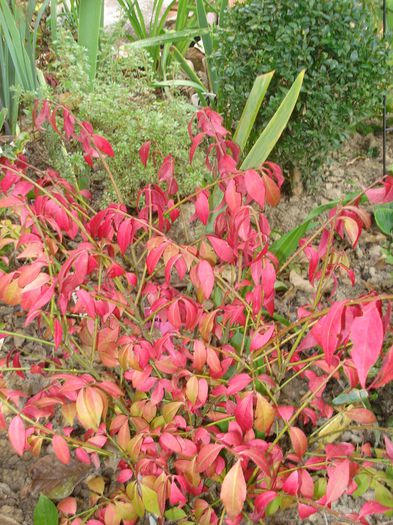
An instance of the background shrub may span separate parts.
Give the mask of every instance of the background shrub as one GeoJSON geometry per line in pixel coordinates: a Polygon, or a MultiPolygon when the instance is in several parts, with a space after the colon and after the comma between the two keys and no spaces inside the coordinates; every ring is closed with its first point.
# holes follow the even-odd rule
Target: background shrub
{"type": "MultiPolygon", "coordinates": [[[[119,187],[125,198],[130,200],[142,186],[149,182],[156,181],[157,168],[150,161],[146,170],[142,169],[139,157],[139,149],[146,140],[152,141],[152,149],[157,151],[157,164],[170,153],[175,157],[175,168],[181,193],[194,190],[196,186],[200,185],[207,174],[201,155],[190,166],[188,153],[189,143],[187,125],[195,109],[183,97],[176,95],[165,97],[159,96],[151,86],[154,80],[152,66],[148,55],[143,51],[130,49],[128,45],[120,47],[114,46],[112,37],[103,42],[97,76],[93,85],[90,84],[86,61],[81,50],[71,37],[63,37],[57,52],[58,59],[53,65],[53,74],[58,84],[55,89],[55,96],[72,109],[80,120],[88,120],[99,133],[106,136],[111,143],[115,152],[114,158],[107,160],[119,187]]],[[[56,135],[51,133],[46,140],[49,151],[50,162],[59,171],[69,177],[84,181],[91,176],[91,170],[84,162],[80,151],[67,152],[56,135]]],[[[94,176],[102,187],[101,180],[105,181],[104,201],[107,202],[113,198],[113,190],[104,171],[100,167],[94,176]]]]}
{"type": "Polygon", "coordinates": [[[250,0],[243,4],[237,4],[226,13],[226,19],[219,30],[218,47],[215,56],[219,79],[222,108],[232,121],[238,120],[255,78],[258,74],[276,71],[255,130],[256,135],[273,115],[286,91],[302,68],[307,69],[302,91],[296,110],[285,133],[275,151],[275,157],[288,169],[299,167],[305,176],[312,174],[326,159],[327,154],[339,144],[352,125],[380,110],[384,79],[387,75],[385,46],[376,35],[371,20],[370,12],[354,0],[250,0]]]}

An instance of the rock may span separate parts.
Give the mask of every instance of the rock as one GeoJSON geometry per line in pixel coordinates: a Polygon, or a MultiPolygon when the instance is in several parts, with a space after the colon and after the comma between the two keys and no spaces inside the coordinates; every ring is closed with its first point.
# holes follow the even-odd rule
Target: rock
{"type": "Polygon", "coordinates": [[[23,515],[21,510],[17,508],[13,507],[9,505],[3,505],[0,509],[0,525],[21,525],[23,522],[23,515]]]}
{"type": "Polygon", "coordinates": [[[314,293],[315,291],[314,287],[311,285],[309,281],[305,279],[301,276],[294,270],[290,270],[290,276],[289,276],[291,284],[297,289],[303,292],[310,294],[314,293]]]}

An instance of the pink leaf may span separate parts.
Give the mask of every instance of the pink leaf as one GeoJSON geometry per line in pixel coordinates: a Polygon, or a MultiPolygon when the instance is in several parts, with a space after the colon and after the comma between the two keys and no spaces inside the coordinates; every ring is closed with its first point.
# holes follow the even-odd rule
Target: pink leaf
{"type": "Polygon", "coordinates": [[[383,513],[389,510],[391,510],[390,508],[386,507],[375,501],[367,501],[362,507],[359,514],[359,518],[363,518],[369,515],[374,514],[378,514],[383,513]]]}
{"type": "Polygon", "coordinates": [[[299,473],[298,471],[293,471],[288,477],[285,481],[282,488],[287,493],[291,495],[295,495],[298,493],[300,484],[299,473]]]}
{"type": "Polygon", "coordinates": [[[227,390],[227,395],[232,395],[244,389],[252,381],[251,377],[247,374],[246,373],[242,373],[234,376],[229,380],[227,390]]]}
{"type": "Polygon", "coordinates": [[[25,448],[26,440],[26,433],[25,426],[21,417],[16,415],[11,421],[8,430],[8,436],[12,446],[18,455],[22,456],[24,452],[25,448]]]}
{"type": "Polygon", "coordinates": [[[229,263],[233,262],[234,257],[233,249],[229,246],[228,242],[223,239],[217,237],[211,236],[207,236],[212,245],[214,250],[219,258],[223,261],[229,263]]]}
{"type": "Polygon", "coordinates": [[[384,437],[386,452],[389,458],[393,461],[393,442],[385,435],[384,437]]]}
{"type": "Polygon", "coordinates": [[[235,411],[235,417],[237,422],[245,433],[252,428],[253,422],[253,395],[250,393],[245,396],[237,405],[235,411]]]}
{"type": "Polygon", "coordinates": [[[367,376],[370,369],[376,362],[381,352],[384,334],[383,333],[383,325],[380,313],[375,302],[364,306],[362,316],[355,318],[352,324],[350,334],[350,338],[353,344],[351,355],[356,368],[361,386],[365,388],[367,376]]]}
{"type": "Polygon", "coordinates": [[[262,179],[256,171],[252,170],[247,170],[244,174],[244,180],[247,192],[249,196],[263,208],[265,203],[265,187],[262,179]]]}
{"type": "Polygon", "coordinates": [[[213,289],[214,285],[214,273],[212,268],[209,262],[205,260],[201,260],[197,266],[197,273],[201,286],[205,299],[209,299],[213,289]]]}
{"type": "Polygon", "coordinates": [[[260,349],[268,343],[272,337],[275,329],[275,325],[273,324],[268,327],[266,331],[262,334],[259,332],[257,332],[252,335],[250,347],[250,351],[252,352],[258,349],[260,349]]]}
{"type": "Polygon", "coordinates": [[[344,460],[336,465],[334,469],[329,472],[329,478],[327,486],[326,495],[326,505],[333,502],[340,498],[348,487],[349,483],[350,465],[349,460],[344,460]]]}
{"type": "Polygon", "coordinates": [[[77,502],[75,498],[73,497],[67,497],[59,502],[57,506],[59,511],[68,516],[72,516],[72,515],[76,514],[77,508],[77,502]]]}
{"type": "Polygon", "coordinates": [[[55,435],[53,438],[52,443],[53,449],[55,453],[55,454],[61,463],[65,464],[69,464],[71,458],[69,449],[66,441],[63,437],[59,435],[55,435]]]}
{"type": "Polygon", "coordinates": [[[195,213],[198,219],[205,225],[207,224],[209,215],[209,207],[208,198],[204,191],[202,191],[198,193],[195,204],[195,213]]]}

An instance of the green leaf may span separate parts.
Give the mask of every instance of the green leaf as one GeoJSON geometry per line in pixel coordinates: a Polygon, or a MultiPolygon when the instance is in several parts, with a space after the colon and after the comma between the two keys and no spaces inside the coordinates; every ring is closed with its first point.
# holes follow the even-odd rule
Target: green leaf
{"type": "Polygon", "coordinates": [[[291,116],[297,102],[303,82],[305,71],[304,69],[298,76],[291,87],[278,109],[259,137],[244,161],[241,166],[242,169],[250,169],[259,167],[266,160],[278,141],[286,126],[291,116]]]}
{"type": "Polygon", "coordinates": [[[89,75],[91,80],[95,79],[99,43],[99,39],[103,10],[103,0],[81,0],[80,3],[79,16],[78,39],[79,44],[83,46],[87,49],[89,66],[89,75]]]}
{"type": "Polygon", "coordinates": [[[175,79],[174,80],[158,81],[153,83],[154,88],[155,87],[191,87],[198,91],[205,92],[203,87],[198,83],[191,81],[187,80],[175,79]]]}
{"type": "Polygon", "coordinates": [[[355,497],[360,497],[369,489],[371,481],[371,479],[370,475],[365,473],[361,473],[355,477],[355,481],[357,485],[357,486],[356,490],[351,494],[355,497]]]}
{"type": "Polygon", "coordinates": [[[177,507],[170,509],[165,512],[165,516],[168,520],[173,521],[177,521],[186,517],[186,513],[180,508],[177,507]]]}
{"type": "Polygon", "coordinates": [[[337,396],[333,400],[333,405],[339,405],[362,402],[368,399],[368,394],[367,390],[354,389],[347,393],[345,392],[337,396]]]}
{"type": "Polygon", "coordinates": [[[130,44],[130,47],[137,48],[147,48],[152,47],[170,42],[170,43],[185,39],[196,38],[194,37],[200,36],[209,32],[209,29],[192,28],[179,31],[168,31],[161,35],[135,41],[130,44]]]}
{"type": "Polygon", "coordinates": [[[200,86],[198,91],[200,94],[200,102],[203,107],[208,105],[206,98],[203,94],[207,92],[208,90],[204,85],[195,72],[184,57],[182,53],[178,49],[176,46],[172,46],[171,50],[172,50],[175,58],[179,63],[181,67],[191,81],[199,85],[200,86]]]}
{"type": "Polygon", "coordinates": [[[0,132],[3,126],[8,112],[7,108],[3,108],[0,112],[0,132]]]}
{"type": "Polygon", "coordinates": [[[393,235],[393,203],[388,203],[390,204],[377,206],[375,209],[374,214],[376,222],[380,230],[386,235],[393,235]]]}
{"type": "Polygon", "coordinates": [[[246,145],[257,116],[261,105],[267,91],[269,85],[274,74],[274,71],[266,74],[258,76],[254,82],[253,86],[244,108],[243,112],[236,130],[233,139],[239,146],[242,152],[246,145]]]}
{"type": "Polygon", "coordinates": [[[160,515],[160,511],[159,506],[157,493],[146,485],[142,484],[141,486],[142,498],[143,503],[147,511],[154,514],[158,516],[160,515]]]}
{"type": "Polygon", "coordinates": [[[299,226],[287,233],[283,235],[276,241],[270,246],[270,251],[275,254],[279,261],[281,263],[285,262],[295,251],[297,248],[300,240],[306,233],[311,226],[311,221],[306,221],[299,226]]]}
{"type": "Polygon", "coordinates": [[[393,496],[391,492],[385,486],[380,483],[376,482],[375,493],[375,500],[379,503],[387,507],[393,508],[393,496]]]}
{"type": "Polygon", "coordinates": [[[47,497],[41,494],[37,503],[34,509],[33,524],[36,525],[58,525],[58,512],[56,507],[54,503],[47,497]]]}

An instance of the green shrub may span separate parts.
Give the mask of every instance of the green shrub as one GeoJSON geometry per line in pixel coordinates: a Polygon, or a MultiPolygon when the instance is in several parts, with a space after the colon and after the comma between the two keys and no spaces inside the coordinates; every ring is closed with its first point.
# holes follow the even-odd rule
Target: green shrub
{"type": "Polygon", "coordinates": [[[294,114],[274,153],[277,160],[287,169],[299,168],[304,176],[310,176],[326,159],[327,154],[340,143],[345,133],[363,118],[371,116],[383,106],[381,100],[387,74],[385,46],[376,35],[370,21],[370,13],[354,0],[255,0],[250,0],[243,4],[237,4],[226,13],[224,22],[219,30],[215,61],[219,77],[219,95],[222,105],[222,109],[234,124],[238,120],[255,78],[258,74],[276,71],[257,122],[256,135],[272,116],[285,92],[301,69],[307,69],[301,94],[294,114]]]}
{"type": "MultiPolygon", "coordinates": [[[[175,159],[175,169],[179,182],[180,193],[194,190],[202,182],[207,175],[201,155],[197,158],[195,163],[189,164],[187,124],[195,110],[185,99],[179,96],[159,97],[151,86],[154,79],[150,58],[144,51],[130,49],[128,44],[119,48],[113,45],[113,39],[104,40],[96,79],[92,88],[89,82],[87,65],[83,53],[70,37],[63,37],[57,53],[59,58],[53,66],[53,73],[58,83],[55,92],[58,99],[70,106],[80,120],[88,120],[97,132],[105,136],[111,143],[115,152],[115,157],[107,162],[125,199],[131,200],[140,187],[151,181],[156,182],[157,169],[150,162],[145,170],[139,159],[139,149],[146,140],[152,140],[152,150],[160,145],[157,163],[171,152],[175,159]]],[[[64,146],[60,147],[59,140],[52,132],[47,140],[51,161],[57,169],[69,177],[84,181],[90,177],[89,168],[85,166],[81,153],[77,151],[65,154],[64,146]]],[[[94,178],[105,182],[104,201],[108,202],[115,195],[105,173],[101,170],[94,174],[94,178]]]]}

